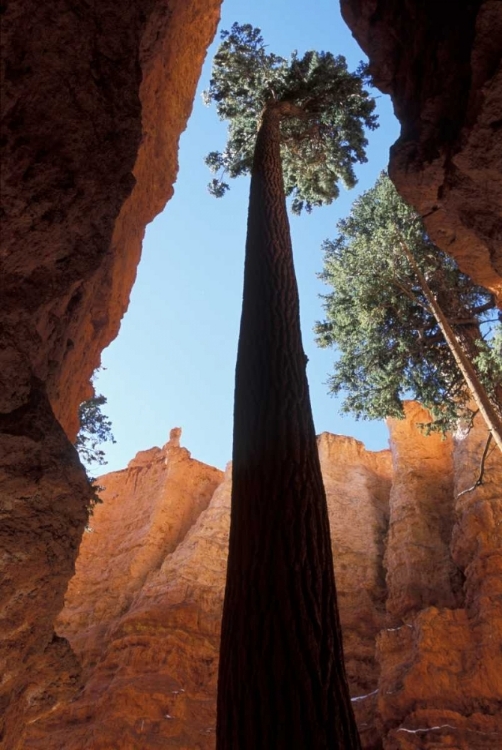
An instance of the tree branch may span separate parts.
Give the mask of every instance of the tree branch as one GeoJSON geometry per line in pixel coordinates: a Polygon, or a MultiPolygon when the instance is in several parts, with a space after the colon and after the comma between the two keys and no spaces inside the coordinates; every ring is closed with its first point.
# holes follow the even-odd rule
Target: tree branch
{"type": "Polygon", "coordinates": [[[473,316],[474,315],[478,315],[488,310],[493,309],[496,307],[495,300],[494,296],[492,294],[489,301],[482,305],[474,308],[472,311],[473,316]]]}
{"type": "Polygon", "coordinates": [[[492,439],[492,433],[490,432],[488,436],[481,460],[480,466],[480,470],[478,478],[472,486],[460,492],[456,497],[456,500],[462,496],[475,490],[475,489],[483,484],[483,480],[486,460],[488,454],[488,450],[492,439]]]}

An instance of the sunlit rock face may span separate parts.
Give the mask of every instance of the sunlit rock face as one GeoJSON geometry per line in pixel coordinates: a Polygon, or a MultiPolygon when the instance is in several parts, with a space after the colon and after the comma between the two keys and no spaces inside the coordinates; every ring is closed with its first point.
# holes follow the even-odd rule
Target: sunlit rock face
{"type": "Polygon", "coordinates": [[[76,574],[70,583],[65,600],[65,608],[57,620],[56,627],[59,633],[70,639],[77,654],[82,656],[83,666],[99,657],[103,641],[109,629],[130,606],[136,594],[164,563],[166,557],[177,548],[209,503],[217,486],[222,482],[223,472],[192,459],[189,452],[179,446],[179,429],[171,430],[171,438],[162,449],[154,448],[138,453],[125,470],[106,475],[101,478],[103,504],[97,506],[90,520],[89,533],[84,535],[76,566],[76,574]]]}
{"type": "MultiPolygon", "coordinates": [[[[471,750],[494,750],[501,737],[502,666],[500,646],[502,642],[501,581],[502,459],[494,449],[486,458],[483,485],[467,493],[477,479],[488,432],[478,419],[469,433],[459,431],[453,438],[425,437],[419,427],[429,416],[417,403],[405,404],[406,420],[390,420],[391,450],[372,453],[355,439],[324,433],[317,440],[327,496],[348,679],[364,750],[436,750],[443,747],[471,750]]],[[[95,750],[170,747],[214,749],[215,707],[220,622],[224,591],[230,510],[231,476],[196,461],[179,444],[179,431],[173,431],[167,445],[139,453],[125,470],[101,477],[104,501],[91,520],[92,531],[86,534],[57,631],[68,638],[83,665],[83,687],[76,701],[63,698],[53,710],[27,727],[22,747],[46,749],[49,736],[53,750],[88,748],[95,750]]]]}
{"type": "Polygon", "coordinates": [[[385,605],[386,595],[384,562],[385,542],[389,518],[389,495],[391,488],[392,467],[390,451],[369,452],[362,443],[351,438],[323,433],[318,439],[321,466],[327,496],[338,599],[343,635],[346,670],[355,713],[364,748],[378,747],[379,739],[375,724],[376,698],[380,671],[375,652],[375,639],[387,621],[385,605]]]}
{"type": "MultiPolygon", "coordinates": [[[[392,627],[381,632],[377,639],[377,659],[381,668],[378,704],[385,750],[431,749],[444,747],[471,750],[491,750],[502,745],[502,601],[502,459],[495,447],[486,458],[483,485],[472,489],[479,475],[482,456],[487,439],[487,430],[478,416],[470,433],[460,432],[451,440],[426,444],[430,439],[417,434],[407,423],[392,421],[390,425],[395,474],[390,505],[390,528],[386,556],[388,591],[387,607],[394,620],[392,627]],[[413,482],[406,483],[406,471],[413,473],[413,482]],[[430,481],[435,475],[438,492],[430,481]]],[[[407,416],[424,417],[416,404],[408,404],[407,416]]]]}
{"type": "Polygon", "coordinates": [[[19,747],[21,726],[48,710],[76,687],[79,671],[68,648],[54,638],[53,623],[62,606],[86,521],[87,485],[71,441],[78,429],[78,404],[90,395],[89,380],[104,347],[116,336],[136,272],[144,229],[170,198],[176,176],[178,140],[188,121],[205,52],[215,33],[221,0],[138,0],[131,2],[68,3],[64,1],[13,0],[2,5],[2,72],[0,308],[0,501],[0,744],[7,748],[19,747]]]}
{"type": "MultiPolygon", "coordinates": [[[[161,745],[188,748],[214,749],[215,705],[220,622],[224,590],[229,526],[231,477],[191,459],[185,449],[169,443],[164,448],[141,452],[126,469],[99,479],[107,488],[92,520],[93,531],[85,536],[77,567],[58,626],[83,661],[86,685],[78,700],[55,709],[50,716],[31,725],[25,739],[26,747],[43,748],[50,733],[52,748],[155,748],[161,745]],[[192,520],[189,532],[179,519],[192,520]],[[206,510],[208,493],[218,485],[206,510]]],[[[359,441],[325,433],[319,439],[321,463],[326,484],[349,680],[367,737],[374,736],[374,702],[361,698],[378,686],[378,667],[375,657],[375,639],[385,620],[384,553],[383,541],[387,525],[391,469],[390,452],[369,453],[359,441]]]]}
{"type": "Polygon", "coordinates": [[[402,124],[401,136],[391,150],[390,174],[399,191],[423,216],[428,232],[437,245],[456,258],[461,268],[476,281],[494,292],[502,305],[502,147],[501,127],[502,95],[501,39],[502,35],[502,4],[497,0],[478,0],[453,4],[424,0],[341,0],[342,13],[357,40],[368,55],[372,74],[378,87],[392,96],[396,115],[402,124]]]}
{"type": "Polygon", "coordinates": [[[389,420],[394,471],[390,503],[390,524],[385,556],[385,565],[387,572],[387,610],[398,623],[404,621],[408,615],[430,606],[456,608],[462,601],[462,576],[452,558],[450,547],[454,518],[453,439],[436,434],[426,436],[417,429],[417,425],[429,422],[429,415],[418,403],[409,402],[405,405],[407,420],[389,420]]]}
{"type": "MultiPolygon", "coordinates": [[[[67,700],[80,682],[80,668],[66,643],[54,637],[53,622],[60,611],[86,520],[87,489],[70,440],[77,429],[77,404],[89,395],[88,382],[103,349],[116,335],[135,274],[144,228],[170,197],[177,168],[177,142],[189,114],[205,50],[215,32],[220,0],[153,0],[85,5],[29,0],[13,0],[2,7],[2,239],[0,279],[0,621],[0,742],[8,749],[26,746],[20,736],[21,728],[67,700]]],[[[370,57],[377,84],[392,94],[404,134],[392,152],[391,173],[401,192],[424,214],[431,236],[480,282],[499,293],[501,274],[500,245],[501,166],[500,125],[500,71],[501,3],[496,0],[452,4],[420,0],[342,0],[345,16],[370,57]]],[[[464,608],[444,610],[469,619],[469,632],[481,653],[491,653],[491,640],[497,641],[498,517],[498,484],[493,482],[493,499],[478,501],[474,494],[459,498],[450,552],[453,563],[466,578],[464,608]]],[[[444,599],[433,604],[432,587],[413,593],[414,576],[402,577],[402,568],[388,571],[395,617],[405,604],[410,614],[421,600],[443,612],[444,599]]],[[[450,744],[498,743],[479,723],[465,741],[454,734],[450,744]]],[[[492,672],[485,679],[491,698],[481,697],[475,710],[488,720],[496,691],[492,672]]],[[[396,734],[398,741],[414,748],[429,740],[421,729],[396,734]]],[[[448,565],[442,543],[440,573],[442,598],[445,594],[448,565]]],[[[466,464],[456,459],[455,489],[459,483],[466,464]]],[[[458,575],[450,593],[458,600],[458,575]]],[[[484,670],[498,663],[483,657],[484,670]]],[[[460,727],[471,721],[455,714],[460,727]]],[[[83,603],[78,617],[88,618],[83,603]]]]}

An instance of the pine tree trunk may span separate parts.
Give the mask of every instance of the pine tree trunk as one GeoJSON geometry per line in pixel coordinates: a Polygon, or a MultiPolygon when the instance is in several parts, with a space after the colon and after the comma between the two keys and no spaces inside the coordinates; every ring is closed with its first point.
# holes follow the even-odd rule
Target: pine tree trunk
{"type": "MultiPolygon", "coordinates": [[[[479,325],[473,325],[469,326],[452,326],[455,335],[467,357],[473,363],[477,356],[481,353],[479,343],[477,343],[483,339],[479,325]]],[[[493,397],[490,399],[500,419],[502,419],[502,384],[496,384],[493,389],[493,397]]]]}
{"type": "Polygon", "coordinates": [[[492,403],[476,372],[474,367],[459,342],[445,315],[436,300],[408,245],[401,238],[400,243],[418,279],[423,292],[440,329],[479,410],[495,443],[502,453],[502,420],[499,415],[497,406],[492,403]]]}
{"type": "Polygon", "coordinates": [[[233,460],[233,481],[230,544],[222,628],[218,693],[217,749],[222,750],[350,750],[360,748],[345,676],[340,626],[338,617],[326,499],[320,468],[306,376],[306,360],[301,341],[298,297],[280,159],[279,130],[281,111],[272,109],[264,115],[257,139],[251,183],[246,252],[243,306],[236,371],[233,460]]]}

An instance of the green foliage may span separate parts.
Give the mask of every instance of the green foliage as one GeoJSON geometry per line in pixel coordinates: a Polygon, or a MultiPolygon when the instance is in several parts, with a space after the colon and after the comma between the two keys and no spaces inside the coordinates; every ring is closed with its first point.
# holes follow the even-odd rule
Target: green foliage
{"type": "MultiPolygon", "coordinates": [[[[502,324],[500,323],[494,330],[493,336],[487,341],[479,341],[480,352],[476,358],[475,362],[476,368],[481,377],[490,398],[497,405],[500,413],[502,408],[502,404],[498,403],[499,393],[496,389],[502,387],[502,324]]],[[[499,321],[502,321],[502,314],[499,313],[499,321]]]]}
{"type": "Polygon", "coordinates": [[[292,195],[292,212],[299,214],[304,209],[311,212],[312,207],[331,203],[339,194],[338,181],[350,188],[355,184],[354,163],[366,161],[365,148],[367,144],[364,128],[376,129],[375,103],[363,87],[367,75],[363,65],[354,73],[349,73],[344,57],[325,52],[308,51],[300,59],[295,51],[288,60],[268,52],[259,29],[234,23],[231,30],[221,32],[222,43],[215,56],[209,89],[203,94],[207,105],[215,101],[219,118],[229,121],[227,144],[223,152],[210,152],[205,161],[214,173],[221,173],[209,185],[210,193],[220,198],[230,186],[222,180],[225,174],[232,178],[251,172],[256,135],[263,112],[271,105],[283,102],[293,105],[281,124],[281,152],[286,196],[292,195]]]}
{"type": "Polygon", "coordinates": [[[92,515],[92,511],[95,505],[102,502],[98,494],[101,489],[95,482],[95,478],[89,474],[95,464],[101,466],[106,465],[105,454],[100,446],[105,442],[116,443],[112,433],[111,420],[101,411],[107,400],[103,395],[97,395],[81,403],[79,410],[80,428],[75,443],[80,458],[86,469],[92,490],[89,506],[89,514],[92,515]]]}
{"type": "Polygon", "coordinates": [[[497,377],[501,383],[502,359],[496,355],[495,340],[482,342],[479,327],[486,320],[493,303],[490,294],[461,273],[453,260],[434,245],[427,235],[420,216],[401,199],[387,175],[382,173],[374,187],[357,199],[349,217],[339,222],[337,239],[325,242],[325,265],[321,277],[333,290],[324,297],[325,320],[316,326],[319,346],[336,346],[339,354],[329,384],[333,394],[344,393],[342,410],[369,419],[403,416],[402,398],[416,398],[432,412],[434,423],[429,427],[443,431],[451,429],[459,418],[468,416],[469,392],[399,242],[404,240],[412,252],[437,300],[456,331],[460,333],[465,320],[477,331],[480,372],[492,393],[497,377]]]}

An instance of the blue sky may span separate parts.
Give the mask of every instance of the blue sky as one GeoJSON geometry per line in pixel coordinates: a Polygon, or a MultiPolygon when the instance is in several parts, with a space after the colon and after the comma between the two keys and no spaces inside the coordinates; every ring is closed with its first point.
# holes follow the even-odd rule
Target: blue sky
{"type": "MultiPolygon", "coordinates": [[[[112,421],[117,444],[105,446],[108,462],[105,472],[123,468],[138,451],[166,443],[172,426],[183,427],[183,443],[197,459],[222,468],[231,457],[233,382],[242,291],[244,248],[249,183],[245,177],[232,181],[229,193],[218,201],[206,191],[211,174],[202,160],[209,151],[224,147],[226,124],[219,122],[214,109],[203,106],[201,93],[208,85],[212,57],[219,42],[218,36],[207,55],[192,114],[180,143],[179,173],[174,196],[162,214],[147,228],[136,284],[118,337],[101,356],[104,369],[96,378],[96,390],[109,399],[105,410],[112,421]]],[[[376,91],[380,128],[369,135],[368,163],[357,168],[358,184],[352,192],[343,191],[334,205],[316,210],[309,216],[290,217],[296,269],[299,285],[304,346],[309,359],[308,372],[316,430],[355,436],[373,450],[387,447],[388,433],[383,423],[356,420],[338,415],[339,402],[328,395],[326,383],[336,353],[316,348],[312,331],[315,321],[323,317],[319,294],[328,291],[315,275],[322,269],[322,241],[335,235],[336,222],[348,213],[356,195],[372,186],[379,172],[387,166],[389,148],[400,134],[389,99],[376,91]]],[[[296,48],[300,54],[311,48],[345,55],[352,70],[364,56],[340,16],[336,0],[314,0],[306,12],[304,3],[294,0],[256,1],[224,0],[220,28],[229,28],[234,21],[259,26],[271,51],[286,56],[296,48]]]]}

